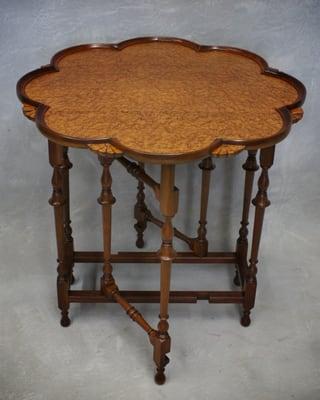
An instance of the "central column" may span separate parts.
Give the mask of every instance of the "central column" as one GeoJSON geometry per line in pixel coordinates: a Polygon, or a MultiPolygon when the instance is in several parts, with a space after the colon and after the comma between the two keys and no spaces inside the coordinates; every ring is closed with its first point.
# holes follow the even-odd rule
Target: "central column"
{"type": "Polygon", "coordinates": [[[161,170],[160,197],[160,210],[164,218],[164,223],[162,227],[162,244],[159,253],[161,262],[160,283],[160,311],[157,335],[152,340],[154,347],[154,358],[157,368],[157,372],[155,376],[155,382],[162,385],[165,381],[164,369],[169,360],[166,355],[170,350],[170,337],[168,333],[169,326],[168,321],[168,307],[170,291],[170,282],[172,261],[176,254],[172,244],[173,234],[172,217],[176,214],[178,206],[178,191],[174,185],[175,165],[162,165],[161,170]]]}

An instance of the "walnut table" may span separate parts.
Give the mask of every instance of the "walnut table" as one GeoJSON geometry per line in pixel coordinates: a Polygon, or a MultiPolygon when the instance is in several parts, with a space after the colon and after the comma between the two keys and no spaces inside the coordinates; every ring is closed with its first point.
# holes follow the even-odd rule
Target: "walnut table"
{"type": "Polygon", "coordinates": [[[260,56],[238,48],[201,45],[185,40],[172,38],[138,38],[115,44],[97,44],[81,45],[60,51],[52,58],[51,63],[23,76],[17,84],[17,91],[25,116],[34,121],[49,143],[49,161],[53,168],[51,204],[54,208],[58,259],[57,293],[62,327],[70,324],[68,313],[70,302],[117,302],[126,312],[147,334],[154,350],[154,359],[157,369],[155,380],[159,385],[165,381],[164,369],[169,360],[166,354],[170,351],[168,302],[195,303],[199,300],[206,300],[210,303],[237,303],[243,306],[241,325],[250,325],[250,312],[254,306],[256,290],[257,258],[265,209],[270,203],[267,193],[269,183],[268,170],[273,164],[275,145],[287,136],[292,124],[300,120],[303,114],[301,107],[305,97],[305,89],[302,83],[290,76],[269,67],[260,56]],[[209,193],[210,172],[214,167],[213,157],[233,155],[246,150],[249,154],[244,165],[245,177],[242,218],[238,239],[233,252],[209,252],[206,234],[206,217],[209,193]],[[98,200],[102,208],[103,238],[103,252],[74,251],[70,217],[69,194],[69,171],[72,165],[67,157],[68,147],[88,148],[98,154],[102,167],[101,194],[98,200]],[[111,209],[115,201],[112,191],[111,164],[115,159],[138,181],[137,201],[134,208],[137,236],[136,246],[140,248],[144,246],[143,237],[148,221],[161,227],[162,243],[158,252],[111,252],[111,209]],[[172,263],[224,263],[236,266],[235,284],[240,290],[224,291],[170,291],[170,275],[172,263]],[[178,189],[175,185],[175,164],[188,162],[201,159],[199,166],[202,171],[201,206],[197,237],[189,237],[173,227],[172,220],[178,209],[178,189]],[[132,262],[141,263],[160,263],[160,291],[120,291],[113,277],[111,264],[132,262]],[[100,262],[104,265],[100,290],[71,290],[74,263],[100,262]],[[259,168],[255,158],[258,150],[261,169],[257,193],[252,202],[255,207],[251,254],[248,262],[248,220],[255,171],[259,168]],[[157,328],[152,327],[131,303],[160,302],[160,318],[157,328]],[[159,202],[162,220],[153,216],[145,203],[144,186],[150,186],[159,202]],[[144,163],[160,164],[161,178],[159,183],[144,171],[144,163]],[[172,242],[174,236],[184,241],[190,248],[189,252],[175,253],[172,242]]]}

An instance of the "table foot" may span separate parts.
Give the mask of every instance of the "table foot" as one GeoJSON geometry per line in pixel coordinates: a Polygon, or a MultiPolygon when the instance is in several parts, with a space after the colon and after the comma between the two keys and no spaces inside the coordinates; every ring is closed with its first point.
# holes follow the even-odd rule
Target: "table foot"
{"type": "Polygon", "coordinates": [[[166,379],[164,372],[163,374],[164,369],[165,368],[161,369],[163,370],[157,369],[157,372],[154,378],[156,384],[161,385],[165,383],[166,379]]]}
{"type": "Polygon", "coordinates": [[[166,356],[164,356],[164,365],[161,367],[157,368],[157,371],[154,378],[156,384],[161,385],[162,385],[165,383],[166,379],[166,377],[164,373],[165,369],[165,364],[166,366],[169,362],[170,361],[168,357],[166,356]]]}
{"type": "Polygon", "coordinates": [[[60,323],[62,327],[68,327],[71,323],[71,321],[68,315],[68,311],[64,312],[61,313],[61,318],[60,323]]]}
{"type": "Polygon", "coordinates": [[[135,230],[136,228],[137,234],[136,247],[142,249],[140,248],[144,248],[145,243],[143,238],[143,234],[144,228],[138,223],[134,225],[135,230]]]}
{"type": "Polygon", "coordinates": [[[244,311],[240,321],[242,326],[244,327],[248,327],[251,324],[250,311],[244,311]]]}
{"type": "Polygon", "coordinates": [[[154,348],[154,361],[156,365],[156,373],[154,378],[156,383],[160,385],[164,384],[166,379],[164,372],[166,365],[170,362],[169,358],[166,354],[170,352],[171,339],[168,333],[162,334],[158,332],[155,336],[150,336],[150,341],[154,348]]]}

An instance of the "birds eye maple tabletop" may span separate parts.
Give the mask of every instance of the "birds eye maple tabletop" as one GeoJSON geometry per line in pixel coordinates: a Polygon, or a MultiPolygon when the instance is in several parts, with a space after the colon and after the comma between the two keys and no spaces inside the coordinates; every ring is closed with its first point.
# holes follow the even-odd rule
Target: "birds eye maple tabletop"
{"type": "Polygon", "coordinates": [[[168,303],[207,300],[211,303],[237,303],[243,305],[242,326],[250,325],[250,313],[254,305],[256,289],[257,259],[265,208],[270,204],[267,194],[269,184],[268,170],[273,164],[275,145],[287,136],[293,124],[303,117],[302,107],[306,92],[302,83],[291,76],[269,67],[264,59],[248,51],[231,47],[201,45],[182,39],[157,37],[132,39],[116,44],[89,44],[67,48],[53,56],[51,63],[25,75],[17,82],[17,94],[22,103],[25,116],[34,121],[49,143],[49,160],[53,168],[53,193],[49,203],[54,206],[58,256],[58,304],[62,314],[61,323],[64,327],[70,324],[68,313],[70,302],[118,302],[132,319],[145,330],[154,349],[154,359],[157,369],[155,380],[160,384],[165,382],[164,369],[169,360],[166,355],[170,350],[171,339],[168,333],[168,303]],[[214,166],[213,157],[237,154],[245,150],[249,153],[244,166],[245,174],[242,220],[235,251],[223,252],[209,251],[206,231],[210,176],[214,166]],[[98,154],[103,170],[101,181],[102,189],[98,202],[102,205],[104,252],[86,252],[74,250],[70,217],[69,171],[72,166],[68,157],[69,146],[88,148],[98,154]],[[159,252],[127,252],[111,253],[111,208],[115,201],[112,191],[111,164],[115,158],[138,180],[137,202],[134,207],[138,248],[144,247],[144,232],[149,222],[162,228],[162,243],[159,252]],[[240,290],[224,291],[170,291],[170,275],[172,263],[223,263],[236,266],[235,284],[240,290]],[[178,190],[174,181],[175,164],[199,159],[202,178],[200,219],[196,237],[189,237],[172,226],[172,220],[178,209],[178,190]],[[161,263],[160,291],[120,291],[113,277],[111,263],[161,263]],[[100,290],[86,291],[71,290],[74,263],[99,262],[104,264],[100,290]],[[153,328],[130,302],[160,302],[160,319],[157,329],[153,328]],[[258,149],[260,153],[261,174],[258,183],[258,191],[252,202],[255,206],[251,254],[248,262],[248,235],[249,213],[255,171],[259,169],[256,159],[258,149]],[[159,202],[163,221],[154,216],[145,203],[144,186],[150,186],[159,202]],[[161,178],[159,183],[146,173],[144,163],[161,164],[161,178]],[[175,253],[172,243],[173,235],[185,242],[191,251],[175,253]]]}

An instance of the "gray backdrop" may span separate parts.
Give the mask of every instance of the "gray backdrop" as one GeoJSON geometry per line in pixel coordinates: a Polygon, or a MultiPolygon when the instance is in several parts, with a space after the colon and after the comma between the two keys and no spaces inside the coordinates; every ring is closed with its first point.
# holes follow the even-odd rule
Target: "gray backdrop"
{"type": "MultiPolygon", "coordinates": [[[[320,1],[255,1],[251,0],[231,1],[150,1],[0,0],[0,125],[1,135],[0,158],[0,277],[0,399],[106,399],[213,399],[283,399],[316,400],[320,398],[320,341],[319,244],[320,198],[319,173],[320,161],[318,144],[319,122],[319,33],[320,1]],[[47,161],[47,143],[32,123],[23,117],[15,92],[16,81],[24,73],[48,62],[52,54],[64,47],[87,42],[111,42],[144,35],[160,35],[177,36],[207,44],[222,44],[246,48],[265,57],[271,65],[295,76],[304,82],[308,90],[304,120],[293,128],[292,134],[276,148],[275,165],[271,172],[270,197],[272,204],[267,210],[259,262],[258,295],[251,328],[244,329],[239,325],[237,307],[233,305],[210,305],[204,302],[193,305],[171,305],[170,310],[170,328],[172,343],[167,384],[162,387],[154,386],[152,350],[145,335],[126,317],[118,305],[71,305],[72,324],[67,330],[60,327],[55,293],[56,255],[52,212],[47,203],[50,192],[51,171],[47,161]]],[[[100,167],[93,152],[71,149],[72,171],[72,215],[75,243],[77,250],[102,249],[100,211],[96,201],[99,191],[100,167]]],[[[218,159],[210,199],[208,233],[212,249],[233,250],[239,227],[243,177],[241,168],[245,155],[241,154],[234,159],[218,159]]],[[[132,212],[135,196],[136,182],[116,164],[113,169],[115,195],[113,244],[114,250],[134,249],[135,235],[132,212]]],[[[177,167],[177,182],[181,193],[180,210],[175,220],[177,226],[194,235],[198,215],[200,174],[196,163],[177,167]]],[[[174,265],[172,288],[231,288],[232,273],[224,267],[174,265]]],[[[115,274],[122,288],[158,288],[159,267],[155,265],[115,265],[115,274]]],[[[100,274],[101,265],[76,266],[76,288],[92,288],[100,274]]],[[[156,227],[150,226],[147,231],[147,249],[158,249],[160,236],[156,227]]],[[[139,308],[152,323],[157,323],[158,305],[143,305],[139,308]]],[[[157,214],[156,205],[149,191],[147,197],[153,211],[157,214]]],[[[159,170],[154,165],[147,170],[157,178],[159,170]]],[[[176,247],[183,249],[183,245],[176,241],[176,247]]]]}

